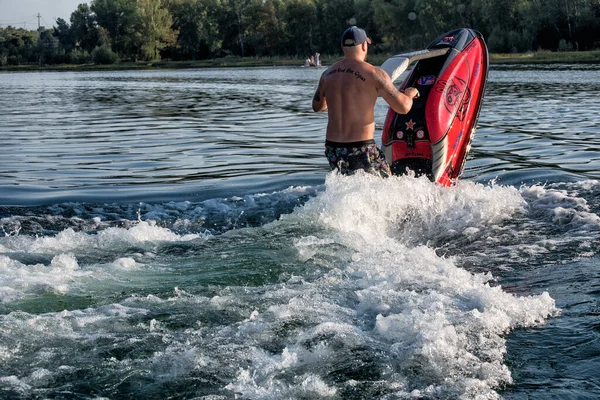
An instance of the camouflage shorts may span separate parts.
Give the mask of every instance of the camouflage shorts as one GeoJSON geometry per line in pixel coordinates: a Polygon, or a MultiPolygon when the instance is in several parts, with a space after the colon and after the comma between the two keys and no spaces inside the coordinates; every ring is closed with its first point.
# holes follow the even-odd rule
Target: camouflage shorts
{"type": "Polygon", "coordinates": [[[326,141],[325,146],[325,154],[329,162],[331,170],[336,170],[345,175],[352,175],[355,171],[360,170],[387,178],[391,176],[390,168],[385,159],[384,155],[373,140],[356,142],[342,143],[326,141]]]}

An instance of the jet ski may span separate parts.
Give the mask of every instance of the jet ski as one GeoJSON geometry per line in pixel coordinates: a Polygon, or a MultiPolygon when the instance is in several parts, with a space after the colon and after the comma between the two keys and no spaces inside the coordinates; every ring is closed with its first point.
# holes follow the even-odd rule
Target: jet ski
{"type": "Polygon", "coordinates": [[[439,36],[425,50],[393,56],[380,65],[394,81],[414,62],[415,64],[400,86],[400,90],[413,86],[419,90],[420,96],[413,100],[413,105],[408,114],[398,114],[390,108],[387,114],[382,134],[382,148],[394,175],[401,175],[412,171],[416,176],[425,175],[433,182],[446,186],[455,184],[463,169],[475,131],[486,84],[489,64],[489,58],[486,44],[481,34],[475,30],[463,28],[451,31],[439,36]]]}

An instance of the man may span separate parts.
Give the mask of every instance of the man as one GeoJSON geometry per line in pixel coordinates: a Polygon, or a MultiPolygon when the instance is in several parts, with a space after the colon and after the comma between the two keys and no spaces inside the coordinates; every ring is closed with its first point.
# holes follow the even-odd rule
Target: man
{"type": "Polygon", "coordinates": [[[328,110],[328,122],[326,134],[326,155],[332,170],[336,169],[343,174],[352,174],[357,170],[362,170],[385,177],[391,176],[391,172],[383,154],[374,143],[375,122],[374,117],[374,109],[377,97],[382,97],[396,113],[405,114],[412,108],[413,99],[420,95],[416,88],[407,88],[403,93],[397,90],[387,73],[380,68],[365,62],[370,41],[363,29],[353,26],[345,31],[342,36],[342,49],[345,57],[331,66],[322,74],[312,102],[314,112],[328,110]]]}

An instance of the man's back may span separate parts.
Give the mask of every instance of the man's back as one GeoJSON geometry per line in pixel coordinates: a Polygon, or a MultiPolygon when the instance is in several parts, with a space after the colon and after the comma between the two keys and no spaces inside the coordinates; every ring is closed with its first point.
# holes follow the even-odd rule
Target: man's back
{"type": "Polygon", "coordinates": [[[396,89],[388,75],[381,68],[375,67],[364,61],[366,57],[366,43],[350,49],[344,49],[345,57],[326,70],[321,77],[313,101],[313,111],[320,111],[328,110],[327,140],[341,143],[368,140],[372,140],[375,126],[374,117],[374,107],[378,96],[382,97],[395,112],[402,114],[407,113],[412,106],[412,99],[418,95],[418,91],[414,88],[408,88],[406,93],[401,93],[396,89]]]}
{"type": "Polygon", "coordinates": [[[374,67],[364,61],[344,59],[333,65],[325,71],[321,79],[323,93],[327,99],[328,121],[326,140],[341,142],[353,142],[372,139],[375,127],[374,116],[374,106],[377,99],[377,88],[374,76],[374,67]]]}

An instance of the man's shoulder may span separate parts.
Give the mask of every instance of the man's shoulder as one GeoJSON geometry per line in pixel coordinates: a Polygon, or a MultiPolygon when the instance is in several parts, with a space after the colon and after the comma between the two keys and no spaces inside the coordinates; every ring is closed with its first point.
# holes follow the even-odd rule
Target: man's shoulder
{"type": "Polygon", "coordinates": [[[366,73],[371,74],[375,76],[379,76],[383,73],[384,74],[386,73],[379,67],[372,64],[368,62],[364,61],[361,66],[362,66],[366,73]]]}
{"type": "Polygon", "coordinates": [[[381,68],[377,66],[372,66],[373,70],[373,74],[376,79],[378,83],[382,84],[388,81],[390,78],[387,72],[381,68]]]}
{"type": "Polygon", "coordinates": [[[373,77],[377,85],[381,84],[385,79],[388,75],[387,74],[384,70],[377,66],[371,64],[365,61],[366,62],[363,62],[361,66],[367,76],[373,77]]]}
{"type": "Polygon", "coordinates": [[[338,69],[344,63],[344,59],[342,59],[337,61],[328,67],[325,71],[325,73],[329,72],[330,71],[334,71],[338,69]]]}
{"type": "Polygon", "coordinates": [[[363,62],[368,66],[367,68],[373,73],[379,73],[383,71],[379,66],[374,65],[367,62],[363,62]]]}

